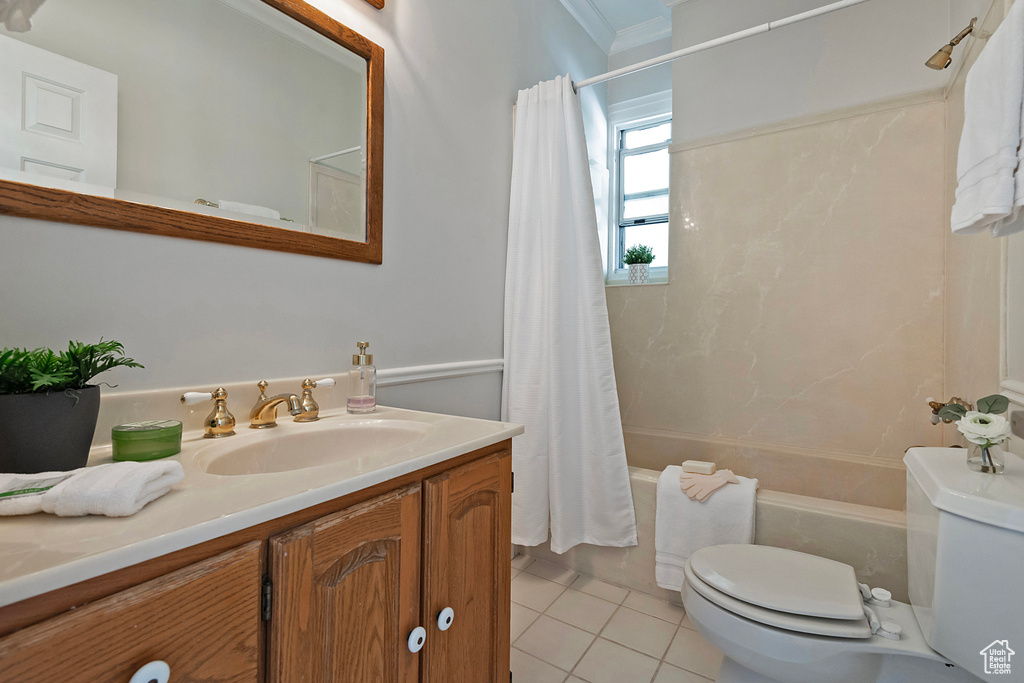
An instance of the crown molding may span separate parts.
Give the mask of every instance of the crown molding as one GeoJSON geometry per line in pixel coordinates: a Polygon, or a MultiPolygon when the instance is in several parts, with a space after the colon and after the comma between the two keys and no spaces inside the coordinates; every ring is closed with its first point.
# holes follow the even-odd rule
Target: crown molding
{"type": "Polygon", "coordinates": [[[616,37],[615,31],[601,12],[588,0],[560,0],[562,4],[573,17],[586,31],[604,52],[608,53],[616,37]]]}
{"type": "Polygon", "coordinates": [[[608,53],[612,54],[667,37],[672,36],[672,25],[669,19],[662,17],[658,17],[617,32],[608,53]]]}
{"type": "Polygon", "coordinates": [[[665,5],[670,9],[677,5],[689,4],[698,0],[663,0],[665,5]]]}

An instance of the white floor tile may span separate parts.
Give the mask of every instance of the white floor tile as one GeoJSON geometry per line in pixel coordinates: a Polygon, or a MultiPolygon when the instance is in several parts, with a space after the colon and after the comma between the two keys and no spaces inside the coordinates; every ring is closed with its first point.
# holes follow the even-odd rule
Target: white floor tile
{"type": "Polygon", "coordinates": [[[511,564],[512,568],[515,569],[522,570],[529,566],[535,559],[525,554],[521,554],[512,559],[511,564]]]}
{"type": "Polygon", "coordinates": [[[514,643],[517,638],[540,616],[540,613],[523,606],[516,603],[511,603],[511,641],[514,643]]]}
{"type": "Polygon", "coordinates": [[[658,667],[659,661],[602,638],[598,638],[572,673],[590,683],[650,683],[658,667]]]}
{"type": "Polygon", "coordinates": [[[654,679],[653,683],[714,683],[709,679],[704,677],[677,667],[667,663],[663,662],[657,674],[654,679]]]}
{"type": "Polygon", "coordinates": [[[563,683],[566,673],[513,647],[511,654],[511,669],[515,683],[563,683]]]}
{"type": "Polygon", "coordinates": [[[722,659],[722,654],[696,631],[680,627],[677,631],[674,639],[665,657],[665,661],[676,666],[712,679],[716,678],[720,668],[722,659]]]}
{"type": "Polygon", "coordinates": [[[692,630],[696,630],[696,626],[695,628],[687,613],[683,618],[682,623],[681,621],[681,626],[692,630]]]}
{"type": "Polygon", "coordinates": [[[659,619],[624,607],[619,608],[602,632],[602,637],[660,659],[664,656],[678,627],[659,619]]]}
{"type": "Polygon", "coordinates": [[[575,571],[547,561],[538,559],[531,563],[525,570],[529,573],[566,586],[569,585],[580,575],[575,571]]]}
{"type": "Polygon", "coordinates": [[[558,597],[545,613],[549,616],[595,634],[600,632],[617,608],[615,604],[569,588],[558,597]]]}
{"type": "Polygon", "coordinates": [[[574,589],[601,599],[618,604],[622,603],[629,593],[627,589],[607,583],[586,575],[580,575],[571,586],[574,589]]]}
{"type": "Polygon", "coordinates": [[[623,603],[627,607],[675,624],[679,625],[685,614],[684,607],[632,590],[623,603]]]}
{"type": "Polygon", "coordinates": [[[569,672],[576,664],[596,637],[592,634],[560,622],[546,616],[541,616],[524,632],[516,642],[516,648],[542,660],[547,663],[569,672]]]}
{"type": "Polygon", "coordinates": [[[512,601],[542,613],[565,590],[564,586],[541,578],[523,571],[512,581],[511,590],[511,597],[512,601]]]}

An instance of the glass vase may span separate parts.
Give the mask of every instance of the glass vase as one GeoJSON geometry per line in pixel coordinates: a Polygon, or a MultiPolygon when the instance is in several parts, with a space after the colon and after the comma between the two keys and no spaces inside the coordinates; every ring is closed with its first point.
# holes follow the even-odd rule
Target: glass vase
{"type": "Polygon", "coordinates": [[[975,471],[992,474],[998,474],[1002,473],[1005,465],[1005,458],[1003,449],[1001,444],[996,444],[988,446],[984,446],[972,443],[969,449],[967,461],[969,468],[975,471]]]}

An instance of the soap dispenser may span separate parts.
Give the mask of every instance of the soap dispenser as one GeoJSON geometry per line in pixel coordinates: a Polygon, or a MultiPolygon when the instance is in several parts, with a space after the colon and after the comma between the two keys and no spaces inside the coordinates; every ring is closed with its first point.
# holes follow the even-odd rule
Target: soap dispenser
{"type": "Polygon", "coordinates": [[[373,362],[373,355],[365,353],[370,342],[358,342],[359,353],[352,356],[352,367],[349,380],[349,396],[347,400],[347,412],[352,413],[367,413],[374,412],[376,407],[375,393],[376,385],[376,372],[373,362]]]}

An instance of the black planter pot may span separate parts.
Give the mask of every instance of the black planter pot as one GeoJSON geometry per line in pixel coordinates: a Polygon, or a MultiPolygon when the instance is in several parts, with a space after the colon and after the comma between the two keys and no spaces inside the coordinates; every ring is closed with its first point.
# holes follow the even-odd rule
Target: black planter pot
{"type": "Polygon", "coordinates": [[[72,470],[86,465],[97,421],[100,401],[100,387],[88,386],[82,390],[44,394],[0,394],[0,473],[31,473],[72,470]]]}

